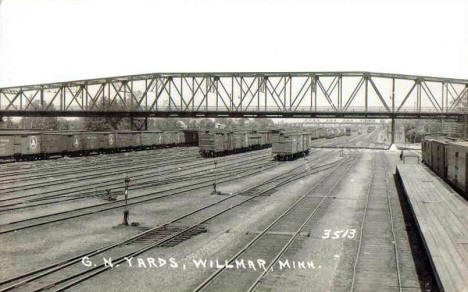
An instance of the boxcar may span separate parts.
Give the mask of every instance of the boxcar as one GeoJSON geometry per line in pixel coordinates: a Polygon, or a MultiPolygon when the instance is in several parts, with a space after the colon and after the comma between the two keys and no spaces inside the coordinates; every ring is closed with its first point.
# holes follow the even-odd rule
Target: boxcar
{"type": "Polygon", "coordinates": [[[81,150],[83,154],[87,155],[91,153],[92,152],[97,151],[98,148],[99,150],[99,144],[98,133],[96,132],[80,132],[79,134],[81,145],[81,150]]]}
{"type": "Polygon", "coordinates": [[[462,192],[465,198],[468,199],[467,195],[468,191],[467,187],[468,183],[467,166],[468,168],[468,142],[452,142],[447,144],[446,148],[447,160],[447,180],[457,189],[462,192]]]}
{"type": "Polygon", "coordinates": [[[261,135],[261,145],[263,148],[270,147],[271,145],[271,130],[262,130],[257,132],[261,135]]]}
{"type": "Polygon", "coordinates": [[[5,159],[13,158],[13,157],[15,153],[15,136],[10,134],[7,132],[0,132],[0,158],[5,159]]]}
{"type": "Polygon", "coordinates": [[[67,138],[66,134],[58,132],[42,132],[40,136],[41,138],[41,155],[43,159],[47,159],[50,156],[56,155],[60,155],[64,156],[67,152],[67,138]]]}
{"type": "Polygon", "coordinates": [[[132,131],[118,131],[116,132],[115,133],[115,137],[116,149],[118,152],[121,151],[129,151],[132,149],[141,147],[141,135],[138,134],[138,132],[132,131]]]}
{"type": "Polygon", "coordinates": [[[421,144],[422,150],[422,158],[423,162],[431,168],[432,168],[432,139],[427,139],[422,141],[422,146],[421,144]]]}
{"type": "Polygon", "coordinates": [[[272,152],[277,160],[291,160],[301,156],[307,155],[309,152],[309,146],[310,134],[303,132],[279,131],[274,131],[272,139],[272,152]]]}
{"type": "Polygon", "coordinates": [[[247,132],[245,131],[236,131],[232,133],[232,137],[231,139],[233,146],[235,152],[243,152],[248,150],[249,148],[249,142],[247,136],[247,132]]]}
{"type": "Polygon", "coordinates": [[[247,134],[248,147],[251,149],[260,149],[262,144],[262,136],[256,131],[248,131],[247,134]]]}
{"type": "Polygon", "coordinates": [[[198,131],[196,130],[183,130],[184,138],[184,144],[190,146],[197,146],[198,144],[198,131]]]}
{"type": "Polygon", "coordinates": [[[81,154],[83,149],[82,148],[81,138],[79,132],[62,132],[66,147],[66,151],[68,155],[74,155],[81,154]]]}
{"type": "Polygon", "coordinates": [[[41,151],[41,136],[39,132],[29,132],[18,130],[20,131],[0,131],[0,157],[5,158],[14,159],[18,161],[21,159],[24,160],[31,160],[39,158],[41,151]]]}
{"type": "Polygon", "coordinates": [[[185,138],[184,132],[182,131],[176,131],[176,143],[174,144],[179,145],[184,145],[186,143],[185,138]]]}
{"type": "Polygon", "coordinates": [[[199,134],[199,154],[205,157],[213,157],[216,151],[216,136],[214,132],[212,131],[207,130],[203,131],[200,131],[199,134]]]}
{"type": "Polygon", "coordinates": [[[431,149],[431,158],[430,158],[432,166],[432,169],[436,174],[445,179],[447,175],[447,157],[446,148],[448,144],[450,141],[449,140],[441,139],[433,139],[435,140],[432,140],[430,151],[431,149]]]}
{"type": "Polygon", "coordinates": [[[318,129],[314,128],[310,129],[307,130],[310,135],[310,139],[312,140],[320,138],[319,137],[318,133],[318,129]]]}
{"type": "Polygon", "coordinates": [[[145,132],[141,132],[141,143],[143,148],[154,148],[159,146],[162,145],[163,137],[163,132],[161,131],[143,131],[145,132]]]}
{"type": "Polygon", "coordinates": [[[214,157],[227,154],[233,152],[234,149],[232,139],[232,132],[220,131],[219,130],[211,131],[206,130],[199,132],[199,151],[202,156],[207,157],[214,157]]]}
{"type": "Polygon", "coordinates": [[[327,129],[323,128],[319,128],[318,130],[317,128],[317,138],[326,138],[327,136],[327,129]]]}
{"type": "Polygon", "coordinates": [[[171,146],[176,144],[179,139],[178,136],[178,132],[176,131],[167,131],[166,129],[163,133],[163,137],[162,142],[163,140],[163,145],[167,146],[171,146]]]}
{"type": "Polygon", "coordinates": [[[97,139],[97,147],[96,152],[101,153],[114,153],[116,148],[116,137],[114,132],[95,132],[97,139]]]}

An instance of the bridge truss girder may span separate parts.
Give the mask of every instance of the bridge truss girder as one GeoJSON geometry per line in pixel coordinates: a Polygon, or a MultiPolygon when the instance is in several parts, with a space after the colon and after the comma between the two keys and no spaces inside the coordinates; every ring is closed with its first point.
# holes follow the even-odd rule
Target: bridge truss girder
{"type": "Polygon", "coordinates": [[[275,73],[160,73],[74,81],[4,88],[0,88],[0,116],[83,116],[176,117],[269,117],[294,118],[456,118],[465,114],[465,108],[468,104],[468,80],[408,75],[365,72],[297,72],[275,73]]]}

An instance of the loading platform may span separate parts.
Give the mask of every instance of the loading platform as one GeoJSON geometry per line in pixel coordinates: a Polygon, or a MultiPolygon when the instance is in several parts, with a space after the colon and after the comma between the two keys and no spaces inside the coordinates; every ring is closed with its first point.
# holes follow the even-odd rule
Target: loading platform
{"type": "Polygon", "coordinates": [[[420,234],[428,255],[437,281],[441,291],[468,291],[468,202],[451,188],[438,176],[421,164],[401,164],[397,166],[396,175],[402,186],[409,203],[414,219],[417,224],[420,234]]]}

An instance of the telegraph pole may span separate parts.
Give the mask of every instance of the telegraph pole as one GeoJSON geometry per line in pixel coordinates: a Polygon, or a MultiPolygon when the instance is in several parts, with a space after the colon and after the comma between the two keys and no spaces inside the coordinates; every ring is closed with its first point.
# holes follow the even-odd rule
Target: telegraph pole
{"type": "Polygon", "coordinates": [[[215,179],[213,185],[213,190],[212,194],[216,194],[218,193],[216,188],[217,176],[217,162],[215,159],[214,164],[214,171],[215,179]]]}
{"type": "Polygon", "coordinates": [[[128,200],[128,190],[130,182],[134,179],[131,178],[127,176],[129,175],[127,175],[124,180],[125,184],[125,188],[124,192],[125,198],[125,206],[123,214],[123,220],[122,224],[128,226],[129,224],[129,219],[128,200]]]}

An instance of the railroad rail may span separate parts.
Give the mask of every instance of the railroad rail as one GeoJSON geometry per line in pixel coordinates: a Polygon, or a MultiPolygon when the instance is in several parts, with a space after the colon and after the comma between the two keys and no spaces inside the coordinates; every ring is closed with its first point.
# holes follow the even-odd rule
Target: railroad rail
{"type": "MultiPolygon", "coordinates": [[[[90,188],[93,190],[83,193],[75,187],[70,187],[73,191],[65,194],[55,195],[30,199],[23,201],[0,205],[0,212],[9,211],[60,203],[68,201],[78,200],[93,197],[104,197],[110,195],[119,194],[120,188],[123,192],[122,179],[113,179],[114,183],[107,182],[103,184],[97,184],[90,188]],[[112,190],[108,194],[107,190],[112,190]]],[[[211,174],[212,168],[199,170],[200,165],[210,166],[207,163],[197,164],[184,167],[184,171],[192,170],[191,174],[183,174],[179,175],[180,167],[175,166],[174,169],[169,171],[165,170],[142,175],[133,175],[132,178],[139,180],[128,189],[132,191],[157,187],[169,184],[192,181],[198,179],[202,179],[211,174]],[[166,178],[153,179],[155,174],[163,173],[166,178]],[[139,181],[144,178],[153,180],[141,182],[139,181]],[[178,174],[175,176],[167,176],[174,173],[178,174]]],[[[252,169],[267,169],[275,164],[274,162],[264,162],[267,155],[247,160],[226,164],[220,166],[218,171],[222,172],[221,178],[231,175],[233,176],[252,169]]],[[[6,199],[0,201],[11,200],[14,198],[6,199]]],[[[23,196],[24,197],[37,196],[33,195],[23,196]]],[[[37,193],[42,195],[44,193],[37,193]]]]}
{"type": "MultiPolygon", "coordinates": [[[[269,265],[259,273],[252,272],[248,275],[259,274],[253,281],[248,283],[248,288],[242,291],[252,291],[271,268],[290,246],[307,222],[312,218],[326,198],[329,198],[331,194],[339,183],[340,183],[341,179],[336,179],[327,189],[324,196],[316,204],[309,199],[311,194],[315,193],[317,189],[330,179],[334,175],[329,175],[321,178],[319,182],[314,185],[308,192],[295,201],[283,212],[255,237],[231,257],[227,262],[227,264],[231,264],[234,260],[238,258],[248,250],[253,249],[276,224],[282,220],[288,219],[285,217],[293,212],[301,212],[295,207],[300,206],[306,212],[305,217],[300,223],[298,228],[293,233],[285,243],[280,245],[280,250],[276,252],[270,261],[269,265]]],[[[208,288],[214,291],[226,288],[221,285],[217,287],[212,285],[216,285],[215,280],[218,277],[223,273],[229,274],[230,270],[226,269],[226,264],[213,273],[193,290],[195,292],[202,291],[208,288]]],[[[235,279],[238,280],[243,280],[239,284],[238,288],[243,289],[247,280],[245,279],[235,279]]],[[[343,160],[330,174],[334,174],[342,165],[347,160],[343,160]]],[[[342,173],[343,175],[348,172],[352,163],[349,163],[342,173]]],[[[357,161],[356,157],[348,160],[348,162],[357,161]]],[[[335,176],[340,178],[343,176],[335,176]]]]}
{"type": "MultiPolygon", "coordinates": [[[[89,215],[125,207],[125,199],[120,199],[115,201],[64,211],[10,222],[4,224],[0,224],[0,234],[8,233],[30,228],[89,215]],[[32,221],[40,221],[27,225],[23,225],[26,223],[32,221]]],[[[182,194],[187,194],[191,191],[197,190],[212,186],[215,178],[209,177],[187,185],[174,187],[169,190],[154,191],[129,198],[127,206],[135,205],[182,194]]],[[[257,173],[262,172],[265,168],[256,164],[237,171],[234,176],[233,173],[227,173],[223,175],[218,175],[217,183],[232,181],[257,173]]]]}
{"type": "MultiPolygon", "coordinates": [[[[181,231],[166,237],[142,248],[115,257],[114,262],[116,264],[123,262],[126,257],[135,256],[167,242],[186,233],[195,228],[233,209],[261,196],[265,193],[297,180],[313,174],[326,171],[332,169],[336,169],[341,165],[343,161],[338,161],[338,163],[328,163],[320,165],[316,162],[310,166],[307,173],[303,169],[306,165],[302,164],[286,172],[267,179],[258,184],[226,197],[213,203],[200,207],[195,210],[178,217],[164,224],[155,227],[117,243],[90,251],[60,262],[45,266],[25,274],[19,275],[4,281],[0,282],[1,292],[6,291],[22,286],[56,272],[64,269],[77,263],[85,256],[91,257],[116,248],[143,236],[153,231],[182,220],[225,202],[236,198],[237,202],[230,202],[220,210],[215,210],[215,213],[208,214],[199,221],[187,228],[181,231]],[[257,191],[249,196],[242,196],[242,193],[257,191]]],[[[34,287],[34,291],[39,291],[49,288],[53,288],[57,291],[62,291],[111,268],[103,264],[73,274],[54,282],[44,285],[39,282],[40,287],[34,287]]],[[[312,163],[308,162],[307,165],[312,163]]]]}

